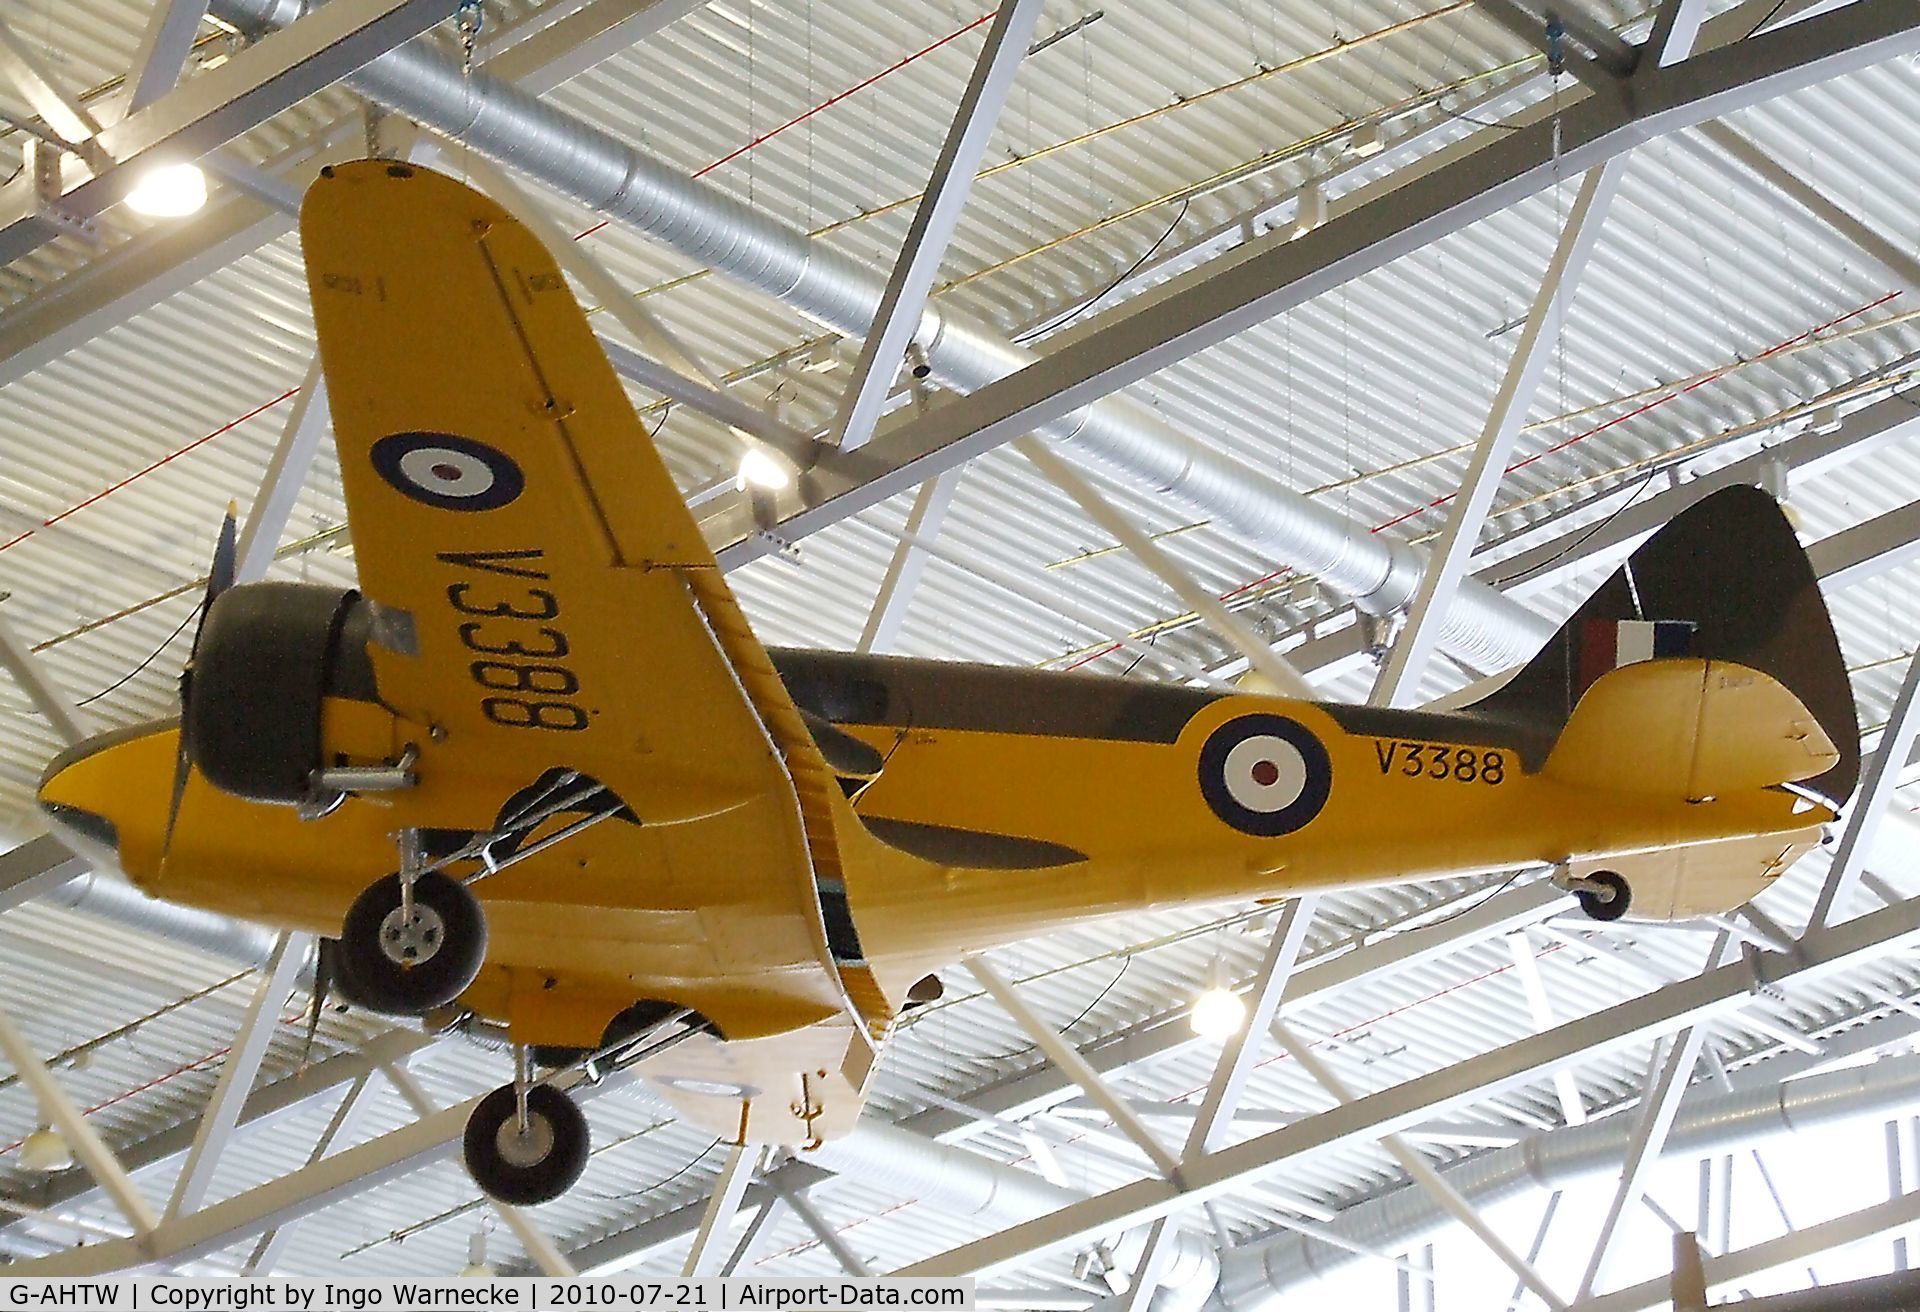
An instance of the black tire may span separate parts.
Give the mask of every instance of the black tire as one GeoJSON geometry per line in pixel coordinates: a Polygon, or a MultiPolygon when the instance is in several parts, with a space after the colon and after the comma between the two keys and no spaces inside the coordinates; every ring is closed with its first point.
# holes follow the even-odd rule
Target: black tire
{"type": "Polygon", "coordinates": [[[1617,921],[1627,913],[1631,902],[1631,890],[1626,880],[1616,872],[1601,870],[1592,873],[1585,878],[1604,887],[1609,891],[1604,895],[1596,891],[1578,890],[1574,894],[1583,913],[1592,920],[1603,922],[1617,921]]]}
{"type": "Polygon", "coordinates": [[[509,1084],[484,1097],[471,1114],[464,1135],[464,1159],[472,1178],[490,1198],[515,1206],[530,1206],[552,1201],[566,1192],[583,1173],[590,1153],[590,1131],[583,1113],[567,1094],[544,1084],[528,1089],[529,1142],[521,1146],[515,1129],[516,1101],[514,1088],[509,1084]]]}
{"type": "Polygon", "coordinates": [[[400,877],[392,875],[372,885],[355,901],[345,920],[338,956],[347,994],[375,1010],[402,1016],[420,1016],[454,1001],[476,978],[484,959],[487,941],[485,917],[476,898],[463,885],[436,871],[416,878],[413,896],[416,917],[422,918],[421,932],[413,944],[396,943],[401,901],[400,877]]]}

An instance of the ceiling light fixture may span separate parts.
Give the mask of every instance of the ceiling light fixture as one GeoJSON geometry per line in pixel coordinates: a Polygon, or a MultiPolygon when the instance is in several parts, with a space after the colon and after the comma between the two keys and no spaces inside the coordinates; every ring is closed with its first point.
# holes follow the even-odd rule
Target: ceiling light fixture
{"type": "Polygon", "coordinates": [[[1195,1035],[1204,1039],[1223,1040],[1239,1032],[1245,1024],[1248,1004],[1226,984],[1223,963],[1217,955],[1210,972],[1211,980],[1209,986],[1195,998],[1190,1011],[1190,1026],[1195,1035]]]}
{"type": "Polygon", "coordinates": [[[762,448],[752,446],[744,454],[738,467],[735,480],[736,490],[744,491],[750,487],[758,490],[773,492],[783,490],[792,484],[793,474],[788,466],[762,448]]]}
{"type": "Polygon", "coordinates": [[[165,218],[183,217],[196,213],[205,203],[208,195],[205,175],[197,165],[190,163],[156,165],[146,170],[126,198],[128,206],[142,215],[165,218]]]}
{"type": "Polygon", "coordinates": [[[58,1130],[48,1125],[42,1125],[26,1137],[20,1148],[19,1163],[27,1170],[49,1174],[72,1167],[74,1159],[68,1143],[58,1130]]]}

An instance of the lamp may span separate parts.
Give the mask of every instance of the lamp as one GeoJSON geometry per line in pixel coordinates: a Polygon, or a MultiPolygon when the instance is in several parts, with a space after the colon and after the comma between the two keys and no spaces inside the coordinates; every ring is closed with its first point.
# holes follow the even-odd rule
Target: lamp
{"type": "Polygon", "coordinates": [[[152,217],[183,217],[197,212],[207,201],[206,177],[197,165],[190,163],[154,165],[146,170],[126,198],[127,205],[139,213],[152,217]]]}

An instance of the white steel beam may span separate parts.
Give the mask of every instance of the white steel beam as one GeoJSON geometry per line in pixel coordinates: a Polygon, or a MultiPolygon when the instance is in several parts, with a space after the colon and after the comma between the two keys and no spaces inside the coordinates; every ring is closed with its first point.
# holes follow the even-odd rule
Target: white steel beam
{"type": "Polygon", "coordinates": [[[1865,223],[1857,213],[1831,197],[1774,158],[1759,145],[1727,123],[1703,124],[1699,135],[1767,187],[1837,233],[1876,262],[1907,288],[1920,288],[1920,258],[1865,223]]]}
{"type": "MultiPolygon", "coordinates": [[[[293,226],[289,217],[249,198],[220,193],[194,218],[152,227],[11,306],[0,320],[0,386],[12,381],[281,236],[293,226]]],[[[693,9],[704,0],[595,0],[554,22],[551,5],[505,27],[483,43],[475,64],[530,93],[543,94],[693,9]]],[[[360,153],[360,115],[353,112],[323,127],[314,137],[283,152],[267,166],[275,176],[301,189],[324,161],[360,153]]]]}
{"type": "Polygon", "coordinates": [[[1283,657],[1228,610],[1222,602],[1198,583],[1146,534],[1122,514],[1084,478],[1042,440],[1027,435],[1015,440],[1014,445],[1047,479],[1073,499],[1096,524],[1123,544],[1127,551],[1174,592],[1183,603],[1203,618],[1286,696],[1311,699],[1314,691],[1283,657]]]}
{"type": "Polygon", "coordinates": [[[1136,1113],[1106,1085],[1105,1081],[1059,1033],[1030,1010],[1017,996],[1010,983],[980,956],[966,962],[970,973],[1059,1069],[1090,1097],[1132,1141],[1164,1177],[1177,1177],[1182,1165],[1136,1113]]]}
{"type": "Polygon", "coordinates": [[[1440,537],[1432,546],[1405,625],[1375,685],[1370,701],[1376,705],[1405,707],[1417,703],[1428,663],[1439,649],[1441,631],[1530,409],[1553,348],[1564,334],[1567,310],[1575,295],[1606,216],[1626,170],[1627,156],[1620,154],[1586,173],[1546,270],[1440,537]]]}
{"type": "Polygon", "coordinates": [[[1660,1154],[1705,1039],[1706,1026],[1695,1024],[1670,1041],[1661,1067],[1642,1098],[1640,1117],[1629,1141],[1619,1181],[1601,1225],[1581,1281],[1578,1297],[1583,1301],[1591,1296],[1611,1257],[1622,1219],[1644,1194],[1650,1173],[1660,1154]]]}
{"type": "Polygon", "coordinates": [[[230,1142],[260,1066],[279,1025],[280,1011],[313,945],[312,935],[284,931],[278,938],[251,1003],[224,1060],[216,1085],[201,1119],[197,1135],[175,1187],[167,1212],[168,1219],[197,1210],[205,1199],[215,1171],[230,1142]]]}
{"type": "MultiPolygon", "coordinates": [[[[1708,1256],[1703,1263],[1705,1282],[1709,1290],[1725,1290],[1790,1267],[1803,1266],[1809,1258],[1883,1237],[1920,1224],[1920,1192],[1908,1194],[1720,1256],[1708,1256]]],[[[1647,1312],[1670,1305],[1671,1289],[1669,1278],[1661,1277],[1581,1303],[1578,1312],[1647,1312]]],[[[1884,1301],[1865,1306],[1895,1306],[1884,1301]]]]}
{"type": "MultiPolygon", "coordinates": [[[[1561,1310],[1568,1305],[1520,1255],[1488,1226],[1475,1209],[1410,1145],[1397,1133],[1386,1133],[1379,1140],[1419,1187],[1432,1196],[1447,1213],[1471,1232],[1482,1245],[1512,1271],[1518,1279],[1550,1308],[1561,1310]]],[[[1349,1107],[1356,1101],[1352,1090],[1303,1042],[1282,1021],[1275,1019],[1270,1028],[1286,1050],[1341,1107],[1349,1107]]]]}
{"type": "Polygon", "coordinates": [[[761,1149],[757,1145],[735,1144],[730,1147],[727,1158],[710,1194],[700,1225],[681,1270],[682,1278],[701,1277],[716,1274],[729,1251],[727,1242],[743,1196],[756,1171],[761,1149]]]}
{"type": "MultiPolygon", "coordinates": [[[[327,1156],[340,1138],[354,1133],[364,1114],[375,1086],[371,1071],[362,1074],[352,1082],[309,1155],[306,1165],[311,1166],[327,1156]]],[[[255,1278],[273,1274],[300,1224],[297,1219],[271,1229],[261,1236],[245,1265],[244,1274],[255,1278]]]]}
{"type": "MultiPolygon", "coordinates": [[[[1546,990],[1529,936],[1524,929],[1505,937],[1516,976],[1521,983],[1536,1032],[1552,1028],[1555,1022],[1550,998],[1546,990]]],[[[1570,1067],[1555,1071],[1554,1082],[1564,1122],[1569,1125],[1583,1124],[1588,1118],[1575,1071],[1570,1067]]]]}
{"type": "Polygon", "coordinates": [[[235,582],[250,582],[265,577],[330,421],[323,372],[317,354],[307,371],[237,540],[235,582]]]}
{"type": "Polygon", "coordinates": [[[1817,896],[1809,921],[1809,932],[1845,919],[1851,912],[1855,895],[1901,773],[1912,753],[1916,732],[1920,732],[1920,653],[1911,660],[1881,738],[1854,798],[1838,850],[1833,857],[1827,878],[1817,896]]]}
{"type": "Polygon", "coordinates": [[[69,745],[77,744],[89,736],[77,709],[66,695],[47,678],[44,669],[4,617],[0,615],[0,667],[5,668],[57,735],[69,745]]]}
{"type": "Polygon", "coordinates": [[[1639,52],[1635,73],[1640,76],[1685,58],[1694,47],[1702,28],[1707,8],[1706,0],[1662,0],[1648,37],[1639,52]]]}
{"type": "Polygon", "coordinates": [[[1636,81],[1631,102],[1593,96],[1569,107],[1558,120],[1524,126],[1451,166],[1441,167],[1297,239],[1278,233],[1249,243],[1234,254],[1126,302],[1082,336],[1035,362],[917,420],[911,443],[920,449],[981,451],[1064,417],[1079,408],[1549,186],[1567,171],[1586,170],[1649,140],[1880,62],[1920,47],[1920,12],[1905,0],[1860,0],[1853,5],[1693,57],[1636,81]]]}
{"type": "Polygon", "coordinates": [[[1288,901],[1275,928],[1254,985],[1244,1024],[1223,1046],[1204,1098],[1193,1121],[1184,1150],[1186,1156],[1199,1156],[1218,1148],[1236,1115],[1261,1042],[1277,1014],[1320,903],[1320,894],[1308,894],[1288,901]]]}
{"type": "Polygon", "coordinates": [[[1403,1082],[1307,1120],[1236,1143],[1183,1166],[1179,1180],[1144,1178],[909,1266],[900,1274],[943,1275],[986,1271],[1045,1252],[1067,1248],[1219,1196],[1250,1179],[1264,1178],[1298,1157],[1402,1131],[1508,1089],[1533,1082],[1569,1061],[1595,1060],[1722,1014],[1748,1001],[1752,988],[1827,978],[1858,963],[1920,944],[1920,903],[1902,902],[1804,936],[1795,954],[1764,952],[1621,1003],[1598,1018],[1583,1018],[1403,1082]]]}
{"type": "MultiPolygon", "coordinates": [[[[578,1275],[577,1270],[546,1234],[520,1208],[489,1198],[488,1204],[520,1241],[527,1254],[547,1276],[570,1278],[578,1275]]],[[[405,1065],[390,1061],[381,1067],[387,1078],[413,1108],[420,1120],[416,1124],[435,1122],[446,1113],[439,1110],[405,1065]]],[[[348,1155],[343,1155],[320,1162],[296,1174],[323,1170],[327,1165],[348,1155]]],[[[462,1116],[456,1135],[464,1131],[465,1118],[462,1116]]],[[[478,1099],[462,1106],[470,1108],[478,1099]]]]}
{"type": "MultiPolygon", "coordinates": [[[[91,142],[100,130],[100,125],[78,101],[69,94],[43,62],[41,56],[4,22],[0,20],[0,75],[10,81],[59,139],[76,148],[91,142]]],[[[24,175],[20,180],[32,191],[34,181],[24,175]]]]}
{"type": "Polygon", "coordinates": [[[740,1240],[721,1268],[719,1274],[726,1276],[736,1275],[741,1267],[754,1261],[772,1234],[774,1225],[785,1206],[784,1200],[773,1196],[751,1210],[753,1214],[740,1240]]]}
{"type": "MultiPolygon", "coordinates": [[[[198,158],[449,17],[456,0],[334,0],[263,39],[92,137],[113,165],[64,183],[57,204],[71,220],[88,220],[122,200],[137,182],[141,164],[198,158]]],[[[31,178],[21,177],[0,193],[0,262],[12,261],[41,245],[59,230],[40,218],[41,199],[31,178]]]]}
{"type": "Polygon", "coordinates": [[[896,545],[855,648],[859,652],[891,652],[906,617],[911,598],[925,572],[928,557],[917,541],[937,539],[964,471],[955,468],[923,483],[907,516],[905,534],[896,545]]]}
{"type": "MultiPolygon", "coordinates": [[[[1554,1217],[1563,1196],[1563,1191],[1554,1191],[1549,1195],[1526,1256],[1528,1265],[1536,1268],[1554,1217]]],[[[1505,1306],[1505,1312],[1515,1312],[1527,1291],[1525,1280],[1517,1280],[1505,1306]]]]}
{"type": "Polygon", "coordinates": [[[976,176],[981,159],[1030,42],[1042,0],[1005,0],[1000,4],[907,233],[873,321],[867,333],[833,427],[842,450],[857,450],[871,437],[908,346],[922,319],[927,299],[976,176]]]}
{"type": "Polygon", "coordinates": [[[91,867],[85,859],[74,854],[51,835],[41,835],[0,854],[0,911],[8,910],[62,885],[87,872],[91,867]]]}
{"type": "Polygon", "coordinates": [[[859,1278],[869,1277],[874,1274],[871,1268],[857,1255],[811,1203],[805,1190],[797,1188],[784,1179],[776,1178],[773,1182],[781,1200],[795,1213],[828,1251],[847,1274],[859,1278]]]}
{"type": "Polygon", "coordinates": [[[153,1234],[161,1219],[128,1175],[121,1163],[41,1060],[8,1013],[0,1009],[0,1048],[21,1079],[33,1091],[43,1115],[51,1119],[89,1174],[105,1190],[136,1233],[135,1239],[121,1242],[137,1244],[153,1234]]]}
{"type": "Polygon", "coordinates": [[[159,0],[150,14],[139,45],[130,66],[129,90],[126,113],[136,112],[158,99],[177,85],[191,53],[199,26],[206,14],[209,0],[159,0]]]}

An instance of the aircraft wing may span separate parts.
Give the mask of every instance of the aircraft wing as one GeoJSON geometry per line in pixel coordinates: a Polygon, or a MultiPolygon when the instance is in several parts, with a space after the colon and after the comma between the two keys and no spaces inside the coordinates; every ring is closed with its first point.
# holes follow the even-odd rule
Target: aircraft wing
{"type": "Polygon", "coordinates": [[[419,746],[422,801],[448,781],[492,777],[518,789],[555,766],[584,770],[618,793],[644,825],[678,826],[675,884],[647,895],[699,913],[720,975],[757,978],[785,998],[778,1015],[730,1017],[733,1032],[768,1029],[848,1009],[825,938],[814,873],[834,860],[831,814],[821,794],[833,778],[721,577],[714,559],[551,256],[498,205],[450,179],[404,163],[373,160],[331,167],[307,194],[301,235],[362,590],[377,607],[373,664],[382,701],[427,732],[419,746]]]}

